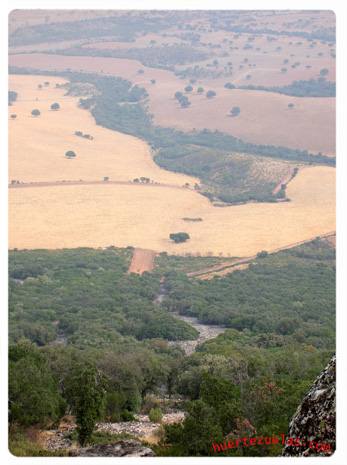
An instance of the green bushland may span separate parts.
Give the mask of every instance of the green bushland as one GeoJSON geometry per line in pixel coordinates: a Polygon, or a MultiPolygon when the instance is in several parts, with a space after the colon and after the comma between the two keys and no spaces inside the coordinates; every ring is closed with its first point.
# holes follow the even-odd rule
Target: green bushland
{"type": "MultiPolygon", "coordinates": [[[[61,417],[69,411],[76,415],[79,429],[71,434],[83,444],[105,443],[119,439],[94,432],[96,421],[130,421],[142,408],[147,412],[164,404],[151,400],[160,398],[164,394],[179,394],[184,401],[182,407],[187,410],[187,417],[181,425],[166,426],[163,440],[155,449],[159,455],[211,455],[211,440],[219,442],[231,431],[240,436],[254,434],[248,425],[252,425],[259,435],[286,433],[290,419],[313,380],[325,365],[334,350],[335,289],[334,249],[324,240],[318,239],[310,243],[284,252],[263,256],[247,269],[208,281],[188,280],[182,269],[205,264],[204,258],[160,256],[158,269],[140,276],[127,274],[132,249],[96,249],[9,251],[10,329],[10,372],[9,401],[11,450],[17,455],[53,455],[39,448],[25,433],[27,428],[45,428],[56,425],[61,417]],[[230,327],[223,334],[200,345],[194,354],[186,357],[179,348],[169,347],[166,341],[174,335],[179,338],[196,332],[188,325],[181,326],[179,333],[173,326],[177,320],[171,317],[170,310],[197,317],[204,322],[223,323],[230,327]],[[153,305],[153,301],[160,291],[160,282],[164,272],[164,301],[153,305]],[[147,331],[157,327],[162,332],[154,338],[147,331]]],[[[232,455],[258,455],[277,456],[280,451],[278,446],[240,449],[228,453],[232,455]]],[[[217,257],[206,257],[211,262],[217,257]]]]}
{"type": "Polygon", "coordinates": [[[120,342],[126,337],[131,336],[139,340],[157,338],[172,340],[193,339],[197,337],[197,332],[187,324],[174,318],[153,302],[159,290],[159,278],[154,274],[145,273],[141,276],[127,273],[131,253],[131,249],[116,249],[96,250],[87,248],[55,251],[10,251],[9,273],[10,279],[10,339],[13,343],[24,337],[40,345],[44,345],[62,337],[69,343],[82,348],[86,346],[100,347],[120,342]],[[92,322],[94,331],[89,331],[92,322]]]}
{"type": "Polygon", "coordinates": [[[115,49],[102,49],[100,48],[94,49],[90,47],[74,47],[57,51],[58,55],[77,56],[87,56],[106,57],[131,59],[140,61],[144,66],[169,70],[174,70],[175,65],[181,65],[194,62],[206,60],[209,56],[207,53],[199,49],[192,48],[191,46],[178,44],[179,45],[161,46],[155,46],[143,48],[115,49]]]}
{"type": "Polygon", "coordinates": [[[290,84],[285,86],[256,86],[254,85],[242,86],[237,87],[243,89],[256,90],[260,90],[279,93],[291,96],[302,97],[336,97],[336,83],[334,82],[328,81],[324,78],[317,78],[319,79],[301,80],[294,81],[290,84]]]}
{"type": "Polygon", "coordinates": [[[226,257],[204,256],[189,256],[187,253],[187,256],[169,255],[164,251],[156,256],[155,261],[155,268],[158,273],[164,274],[167,272],[174,270],[178,272],[188,273],[200,270],[226,261],[226,257]]]}
{"type": "Polygon", "coordinates": [[[323,241],[318,239],[310,243],[296,248],[259,258],[245,270],[238,270],[222,278],[216,277],[207,281],[192,280],[182,273],[167,273],[166,285],[167,297],[162,304],[170,311],[177,311],[182,314],[197,317],[201,322],[209,324],[222,324],[240,331],[247,329],[257,334],[273,333],[281,337],[289,335],[297,342],[303,341],[315,347],[332,347],[335,331],[335,250],[323,241]]]}
{"type": "Polygon", "coordinates": [[[85,39],[87,40],[111,36],[116,40],[129,42],[134,41],[137,36],[144,33],[157,32],[168,27],[168,21],[164,18],[155,18],[131,17],[124,15],[125,16],[107,17],[103,17],[74,21],[64,21],[52,23],[21,27],[12,32],[9,37],[10,46],[14,46],[47,42],[58,42],[62,40],[72,40],[85,39]]]}

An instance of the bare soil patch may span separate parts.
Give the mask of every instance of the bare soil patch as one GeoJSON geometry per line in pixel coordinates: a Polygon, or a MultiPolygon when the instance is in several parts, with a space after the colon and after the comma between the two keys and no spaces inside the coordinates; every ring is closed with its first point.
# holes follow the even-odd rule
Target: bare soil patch
{"type": "Polygon", "coordinates": [[[154,267],[154,263],[156,252],[150,250],[135,248],[133,254],[131,262],[129,268],[128,273],[134,273],[141,274],[147,271],[152,271],[154,267]]]}

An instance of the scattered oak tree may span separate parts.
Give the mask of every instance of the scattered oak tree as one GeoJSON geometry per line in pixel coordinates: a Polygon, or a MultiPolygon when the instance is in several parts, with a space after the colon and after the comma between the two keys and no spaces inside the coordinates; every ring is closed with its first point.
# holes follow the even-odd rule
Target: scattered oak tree
{"type": "Polygon", "coordinates": [[[190,238],[189,234],[185,232],[179,232],[177,233],[171,233],[169,237],[170,237],[170,239],[176,243],[180,243],[185,242],[190,238]]]}
{"type": "Polygon", "coordinates": [[[39,115],[41,114],[40,111],[38,109],[34,109],[31,111],[31,115],[35,117],[41,116],[39,115]]]}
{"type": "Polygon", "coordinates": [[[210,90],[206,93],[206,97],[208,98],[212,98],[216,96],[216,92],[212,90],[210,90]]]}
{"type": "Polygon", "coordinates": [[[50,106],[51,110],[56,111],[60,109],[60,107],[59,103],[56,102],[54,103],[50,106]]]}
{"type": "Polygon", "coordinates": [[[67,390],[68,396],[72,405],[72,409],[76,416],[77,429],[79,442],[83,447],[88,442],[93,432],[97,419],[100,417],[105,393],[104,379],[100,372],[92,365],[83,365],[75,370],[68,382],[67,390]]]}
{"type": "Polygon", "coordinates": [[[230,116],[235,117],[239,115],[240,113],[240,107],[236,106],[234,106],[230,111],[230,116]]]}
{"type": "Polygon", "coordinates": [[[65,155],[67,158],[71,159],[76,157],[76,153],[73,151],[70,150],[66,152],[65,155]]]}

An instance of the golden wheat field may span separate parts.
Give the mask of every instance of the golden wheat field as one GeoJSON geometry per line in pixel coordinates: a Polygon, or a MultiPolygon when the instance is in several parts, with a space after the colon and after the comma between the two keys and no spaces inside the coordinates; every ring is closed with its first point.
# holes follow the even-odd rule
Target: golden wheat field
{"type": "Polygon", "coordinates": [[[197,182],[195,178],[175,173],[159,168],[152,159],[149,147],[143,140],[97,126],[89,111],[77,107],[78,97],[64,96],[65,90],[55,88],[56,83],[65,83],[63,79],[46,76],[30,76],[10,75],[9,88],[18,92],[18,100],[9,108],[10,114],[16,114],[17,118],[9,121],[9,179],[30,182],[73,180],[101,180],[106,176],[115,181],[130,181],[137,177],[143,176],[148,177],[156,182],[179,185],[197,182]],[[74,131],[81,131],[85,134],[90,134],[94,139],[90,140],[74,135],[74,131]],[[64,153],[72,149],[78,156],[74,159],[67,159],[64,153]],[[50,110],[50,104],[58,102],[61,108],[57,111],[50,110]],[[39,117],[31,117],[31,111],[36,108],[42,113],[39,117]],[[49,81],[49,86],[38,89],[38,85],[49,81]]]}
{"type": "Polygon", "coordinates": [[[74,247],[132,246],[177,254],[188,253],[240,256],[250,256],[261,250],[271,250],[333,231],[335,227],[335,168],[318,166],[303,168],[289,185],[287,191],[291,202],[268,204],[255,203],[221,208],[213,207],[206,198],[192,191],[167,187],[110,185],[35,187],[20,189],[10,189],[10,248],[54,248],[74,247]],[[191,239],[184,244],[174,244],[169,239],[169,233],[183,231],[190,233],[191,239]],[[187,216],[204,218],[202,222],[188,223],[181,219],[187,216]]]}
{"type": "Polygon", "coordinates": [[[138,60],[83,56],[64,56],[41,53],[10,55],[9,61],[12,66],[27,67],[50,70],[65,70],[69,68],[76,71],[95,72],[119,76],[145,88],[149,95],[148,107],[156,125],[187,131],[195,128],[200,130],[205,128],[225,132],[253,143],[278,145],[335,156],[335,98],[323,97],[295,97],[269,92],[237,89],[229,90],[224,88],[224,83],[230,79],[200,81],[206,91],[211,89],[216,91],[216,97],[210,100],[204,95],[198,95],[195,90],[188,95],[192,106],[183,110],[174,98],[175,91],[184,91],[185,83],[170,71],[143,66],[138,60]],[[229,116],[232,106],[239,106],[241,110],[240,116],[234,119],[229,116]],[[156,85],[150,84],[150,79],[156,79],[156,85]],[[288,108],[289,103],[294,103],[294,108],[288,108]],[[138,74],[139,69],[144,70],[144,74],[138,74]]]}

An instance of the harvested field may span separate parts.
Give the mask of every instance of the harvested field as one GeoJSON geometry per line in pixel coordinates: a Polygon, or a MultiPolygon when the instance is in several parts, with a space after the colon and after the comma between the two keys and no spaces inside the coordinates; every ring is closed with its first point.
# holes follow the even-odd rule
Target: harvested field
{"type": "Polygon", "coordinates": [[[146,88],[149,95],[149,110],[154,116],[154,123],[161,126],[167,126],[185,130],[208,128],[225,132],[253,143],[279,145],[308,150],[316,153],[321,152],[328,155],[335,156],[335,98],[323,98],[293,97],[276,93],[236,89],[232,90],[225,89],[223,84],[230,79],[201,81],[206,90],[213,89],[218,94],[212,99],[207,99],[205,95],[189,94],[190,107],[182,109],[173,97],[175,92],[184,88],[185,82],[175,76],[173,72],[143,66],[139,61],[112,58],[65,56],[42,54],[18,54],[9,56],[10,65],[22,67],[32,67],[37,69],[62,70],[69,68],[76,71],[100,72],[125,78],[146,88]],[[241,112],[238,117],[229,117],[230,109],[234,106],[240,106],[241,112]],[[138,69],[144,69],[144,74],[138,75],[138,69]],[[288,108],[288,103],[294,103],[294,108],[288,108]],[[150,84],[151,79],[157,80],[155,85],[150,84]]]}
{"type": "Polygon", "coordinates": [[[335,169],[327,167],[306,167],[288,184],[287,193],[292,202],[272,204],[250,204],[221,208],[213,207],[207,199],[190,190],[165,188],[165,195],[159,187],[149,186],[145,189],[137,185],[127,186],[115,185],[36,187],[25,189],[10,189],[10,248],[46,248],[51,249],[67,247],[102,247],[112,245],[121,247],[130,246],[158,251],[166,251],[173,254],[194,253],[240,257],[254,255],[261,250],[271,251],[290,244],[330,232],[335,229],[335,169]],[[185,243],[175,244],[169,240],[169,233],[186,230],[192,238],[185,243]],[[181,219],[188,216],[205,218],[203,222],[186,222],[181,219]]]}
{"type": "Polygon", "coordinates": [[[335,156],[335,98],[307,98],[287,96],[282,94],[260,91],[222,89],[216,90],[217,96],[213,99],[208,99],[204,96],[195,94],[189,97],[191,104],[190,108],[183,109],[173,100],[167,104],[171,111],[159,104],[160,100],[159,94],[152,100],[151,109],[155,116],[155,120],[158,124],[187,130],[192,129],[217,129],[253,143],[262,144],[280,145],[298,149],[306,149],[315,153],[322,152],[327,155],[335,156]],[[240,116],[235,117],[228,116],[233,105],[241,108],[240,116]],[[288,108],[288,103],[293,103],[295,108],[288,108]]]}
{"type": "Polygon", "coordinates": [[[23,182],[61,181],[66,180],[100,181],[105,177],[109,177],[110,181],[122,181],[127,182],[142,176],[147,177],[156,182],[180,186],[187,182],[192,183],[197,182],[196,178],[166,171],[154,163],[148,145],[140,139],[124,134],[97,126],[89,111],[77,107],[78,97],[64,96],[65,90],[55,88],[55,84],[66,82],[62,79],[45,76],[29,76],[11,75],[9,88],[18,92],[18,99],[8,110],[18,115],[14,121],[9,121],[10,128],[9,147],[10,156],[9,167],[9,180],[19,180],[23,182]],[[76,130],[93,136],[93,141],[75,135],[76,130]],[[64,153],[72,149],[77,155],[75,159],[67,159],[64,153]],[[50,111],[50,105],[57,101],[61,107],[59,111],[50,111]],[[41,112],[40,117],[31,117],[32,108],[38,108],[41,112]],[[50,85],[39,90],[38,85],[46,81],[50,82],[50,85]]]}
{"type": "Polygon", "coordinates": [[[133,273],[141,274],[146,271],[152,271],[154,267],[154,263],[156,252],[150,250],[135,248],[133,254],[133,255],[128,272],[133,273]]]}

